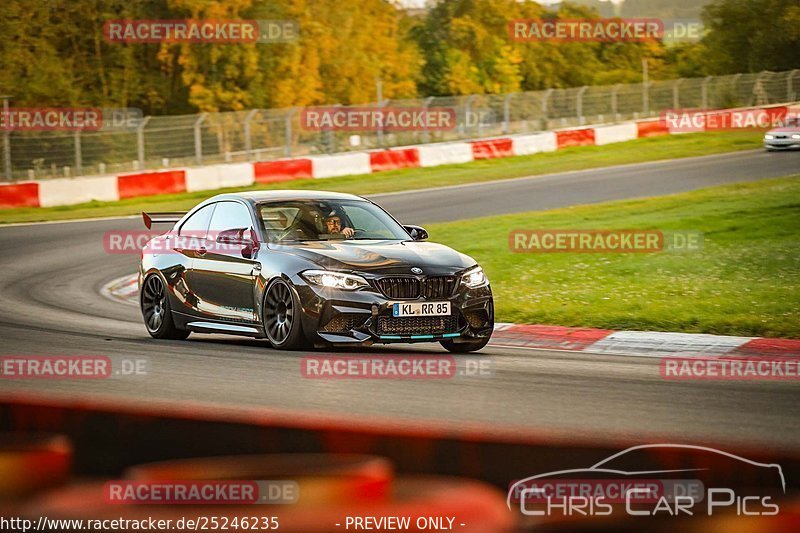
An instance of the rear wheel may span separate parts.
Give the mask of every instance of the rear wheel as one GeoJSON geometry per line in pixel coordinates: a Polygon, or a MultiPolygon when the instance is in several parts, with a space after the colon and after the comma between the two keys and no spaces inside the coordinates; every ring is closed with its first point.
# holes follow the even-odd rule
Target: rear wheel
{"type": "Polygon", "coordinates": [[[457,343],[451,340],[441,340],[440,344],[451,353],[467,353],[477,351],[485,347],[488,343],[490,339],[488,337],[474,341],[457,343]]]}
{"type": "Polygon", "coordinates": [[[307,343],[303,333],[300,321],[300,304],[294,293],[285,281],[278,279],[271,284],[266,291],[263,309],[263,324],[266,335],[273,348],[287,350],[295,350],[305,347],[307,343]]]}
{"type": "Polygon", "coordinates": [[[140,299],[141,309],[147,331],[152,337],[160,339],[172,339],[181,340],[187,338],[191,332],[175,327],[164,283],[158,275],[152,273],[144,282],[140,299]]]}

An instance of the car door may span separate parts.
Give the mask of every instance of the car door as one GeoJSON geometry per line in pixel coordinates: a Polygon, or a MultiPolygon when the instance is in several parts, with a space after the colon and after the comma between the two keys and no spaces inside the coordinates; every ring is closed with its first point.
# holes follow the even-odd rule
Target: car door
{"type": "Polygon", "coordinates": [[[174,311],[191,315],[198,315],[197,300],[194,287],[193,264],[198,255],[205,246],[205,241],[212,214],[216,204],[209,204],[198,209],[185,220],[174,234],[169,236],[168,246],[178,259],[173,263],[180,266],[180,271],[176,268],[164,268],[162,271],[169,284],[175,300],[171,302],[174,311]]]}
{"type": "Polygon", "coordinates": [[[255,234],[253,220],[248,207],[243,203],[235,201],[217,202],[210,223],[204,245],[192,262],[192,287],[197,299],[197,308],[201,316],[219,320],[254,323],[258,320],[255,310],[255,281],[258,273],[259,263],[250,257],[246,245],[223,242],[226,236],[255,234]]]}

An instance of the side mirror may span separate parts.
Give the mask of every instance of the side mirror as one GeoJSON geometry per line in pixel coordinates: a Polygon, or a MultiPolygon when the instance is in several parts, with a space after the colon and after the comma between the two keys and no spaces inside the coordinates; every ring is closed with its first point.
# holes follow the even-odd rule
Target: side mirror
{"type": "Polygon", "coordinates": [[[243,246],[242,253],[242,257],[252,258],[253,253],[257,248],[259,244],[254,231],[248,228],[235,228],[221,231],[216,238],[216,243],[228,246],[243,246]]]}
{"type": "Polygon", "coordinates": [[[416,241],[420,241],[427,240],[429,236],[428,232],[423,228],[419,226],[411,225],[405,225],[404,227],[406,231],[410,234],[411,238],[416,241]]]}

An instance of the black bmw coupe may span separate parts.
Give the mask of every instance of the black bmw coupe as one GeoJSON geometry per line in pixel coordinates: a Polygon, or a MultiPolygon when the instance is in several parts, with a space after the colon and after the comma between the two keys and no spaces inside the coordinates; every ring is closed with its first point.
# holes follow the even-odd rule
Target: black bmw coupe
{"type": "Polygon", "coordinates": [[[186,213],[142,213],[147,228],[163,223],[173,225],[169,231],[150,240],[143,250],[139,273],[140,303],[145,325],[151,337],[184,340],[191,332],[234,334],[266,339],[277,349],[340,345],[368,346],[374,343],[438,342],[449,351],[459,353],[476,351],[487,345],[494,327],[493,297],[487,277],[475,260],[446,246],[425,241],[429,234],[421,227],[402,225],[375,203],[354,195],[315,191],[264,191],[216,195],[186,213]]]}

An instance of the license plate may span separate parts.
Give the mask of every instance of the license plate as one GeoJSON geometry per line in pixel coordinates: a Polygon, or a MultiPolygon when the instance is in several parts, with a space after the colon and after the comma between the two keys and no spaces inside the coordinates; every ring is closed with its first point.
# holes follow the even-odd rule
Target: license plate
{"type": "Polygon", "coordinates": [[[430,316],[445,316],[450,315],[450,302],[417,302],[413,303],[393,303],[393,317],[399,317],[430,316]]]}

